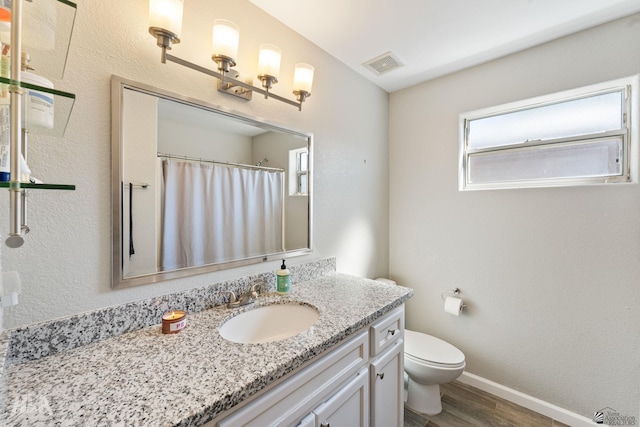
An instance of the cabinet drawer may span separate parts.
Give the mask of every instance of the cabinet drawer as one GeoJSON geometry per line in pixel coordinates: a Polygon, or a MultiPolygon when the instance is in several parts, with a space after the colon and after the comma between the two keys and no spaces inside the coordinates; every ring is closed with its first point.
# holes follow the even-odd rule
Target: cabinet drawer
{"type": "Polygon", "coordinates": [[[399,339],[403,337],[404,327],[404,304],[389,313],[370,327],[371,353],[372,356],[376,356],[389,347],[399,339]]]}
{"type": "Polygon", "coordinates": [[[304,416],[309,413],[324,399],[330,395],[368,363],[368,334],[365,330],[317,361],[276,386],[271,390],[246,405],[229,416],[218,422],[218,427],[230,427],[249,426],[256,427],[297,425],[304,416]]]}

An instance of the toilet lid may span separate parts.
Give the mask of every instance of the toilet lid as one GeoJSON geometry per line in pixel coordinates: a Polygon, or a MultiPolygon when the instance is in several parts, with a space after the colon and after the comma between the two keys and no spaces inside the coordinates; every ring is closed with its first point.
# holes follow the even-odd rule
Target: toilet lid
{"type": "Polygon", "coordinates": [[[416,359],[443,365],[461,365],[465,360],[464,354],[458,349],[452,345],[442,340],[432,336],[418,332],[407,330],[405,328],[405,346],[404,350],[406,354],[416,359]]]}

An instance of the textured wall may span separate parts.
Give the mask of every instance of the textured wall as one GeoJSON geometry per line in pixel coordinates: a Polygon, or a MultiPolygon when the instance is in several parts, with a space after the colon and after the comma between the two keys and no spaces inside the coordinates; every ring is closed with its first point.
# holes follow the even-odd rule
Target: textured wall
{"type": "MultiPolygon", "coordinates": [[[[148,2],[144,0],[83,0],[79,6],[64,80],[54,82],[57,88],[75,93],[77,98],[65,136],[61,138],[31,138],[29,161],[34,176],[49,182],[77,184],[77,191],[30,191],[29,223],[32,230],[24,246],[17,250],[2,249],[3,271],[19,270],[23,280],[22,303],[5,320],[8,326],[22,325],[84,311],[152,297],[266,270],[275,271],[280,264],[275,262],[121,290],[110,289],[111,261],[110,77],[114,74],[220,105],[313,133],[315,138],[314,213],[314,254],[290,261],[291,266],[306,260],[335,255],[338,271],[371,277],[388,273],[388,95],[315,46],[246,1],[192,0],[186,2],[182,43],[174,47],[173,54],[208,67],[213,67],[210,50],[211,26],[215,17],[233,20],[241,29],[238,71],[248,74],[255,74],[259,43],[273,43],[282,47],[283,57],[280,81],[273,91],[284,96],[291,94],[294,62],[307,62],[317,66],[313,92],[301,113],[291,106],[256,95],[250,103],[218,93],[215,89],[215,80],[173,64],[160,64],[160,51],[147,30],[148,2]]],[[[8,194],[0,199],[0,231],[8,230],[8,194]]]]}
{"type": "Polygon", "coordinates": [[[458,115],[468,111],[639,73],[640,69],[640,16],[632,16],[390,95],[390,277],[416,290],[407,307],[407,328],[434,334],[456,345],[467,355],[467,371],[589,417],[603,407],[613,408],[624,415],[638,416],[640,398],[640,373],[638,359],[640,352],[640,244],[640,189],[638,184],[579,187],[461,192],[457,190],[458,150],[458,115]],[[440,293],[458,286],[469,307],[459,319],[444,313],[440,293]]]}

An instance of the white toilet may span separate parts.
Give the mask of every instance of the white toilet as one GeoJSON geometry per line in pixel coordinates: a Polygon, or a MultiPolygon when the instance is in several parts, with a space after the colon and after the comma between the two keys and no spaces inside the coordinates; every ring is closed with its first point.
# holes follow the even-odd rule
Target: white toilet
{"type": "MultiPolygon", "coordinates": [[[[458,378],[463,372],[466,365],[464,354],[454,346],[440,339],[426,334],[405,329],[404,341],[404,367],[405,373],[408,378],[407,395],[405,406],[417,412],[429,415],[435,415],[441,412],[442,408],[439,385],[450,382],[458,378]]],[[[395,285],[395,281],[384,278],[378,278],[374,280],[385,283],[395,285]]]]}
{"type": "Polygon", "coordinates": [[[405,329],[404,370],[408,377],[407,399],[405,405],[414,411],[430,415],[441,413],[442,409],[439,385],[453,381],[463,373],[466,364],[464,354],[454,346],[442,340],[426,334],[405,329]]]}

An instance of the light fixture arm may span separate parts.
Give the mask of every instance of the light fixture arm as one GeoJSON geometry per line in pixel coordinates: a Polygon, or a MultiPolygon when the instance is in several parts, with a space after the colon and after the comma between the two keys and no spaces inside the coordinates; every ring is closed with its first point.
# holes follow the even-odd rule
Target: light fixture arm
{"type": "Polygon", "coordinates": [[[307,98],[311,96],[312,95],[308,92],[303,90],[296,90],[293,92],[297,99],[299,103],[301,103],[305,101],[306,99],[307,98]]]}
{"type": "Polygon", "coordinates": [[[149,27],[149,33],[155,37],[157,41],[157,46],[161,48],[161,61],[163,64],[167,62],[166,61],[167,50],[171,50],[172,44],[179,44],[180,40],[176,34],[170,31],[157,27],[149,27]]]}
{"type": "Polygon", "coordinates": [[[298,97],[298,101],[294,101],[280,96],[262,88],[254,86],[221,73],[198,65],[169,54],[165,52],[164,58],[169,61],[177,64],[216,78],[224,81],[225,84],[231,84],[242,87],[242,88],[265,95],[265,98],[272,98],[296,107],[301,111],[302,103],[308,95],[302,97],[298,97]]]}
{"type": "Polygon", "coordinates": [[[258,74],[258,79],[262,82],[262,86],[265,90],[265,99],[266,99],[271,95],[270,90],[273,86],[273,84],[279,83],[276,77],[266,74],[260,74],[259,76],[258,74]]]}

